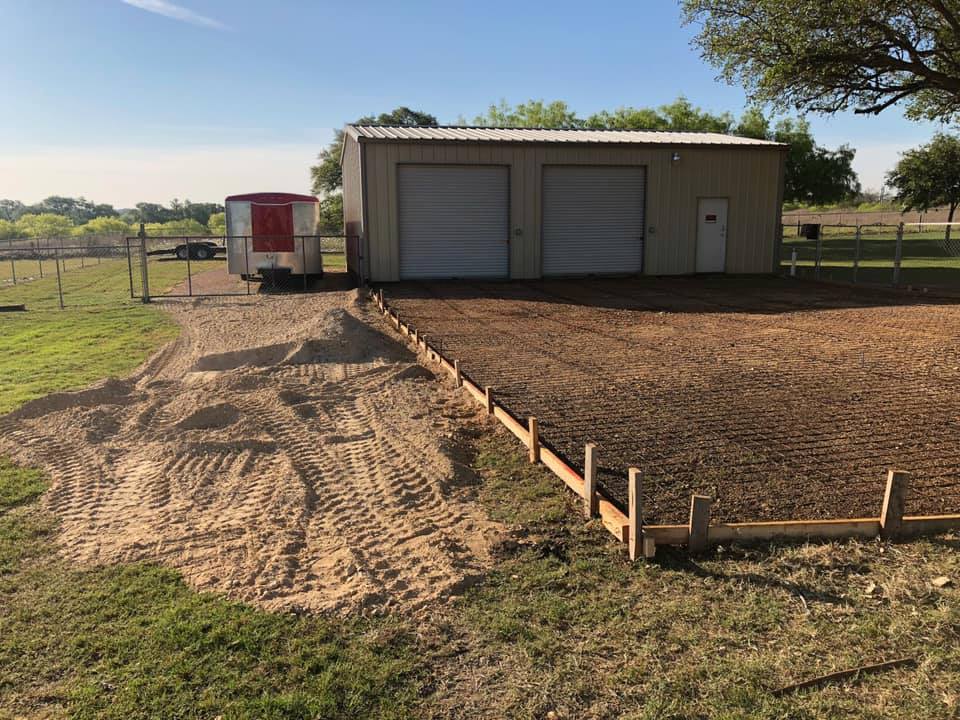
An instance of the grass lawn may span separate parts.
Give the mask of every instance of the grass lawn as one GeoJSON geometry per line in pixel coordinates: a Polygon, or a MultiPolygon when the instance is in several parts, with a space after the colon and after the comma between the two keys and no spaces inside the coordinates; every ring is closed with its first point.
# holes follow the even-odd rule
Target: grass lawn
{"type": "MultiPolygon", "coordinates": [[[[55,391],[81,387],[104,377],[122,375],[132,370],[160,345],[176,336],[177,329],[166,315],[129,297],[129,282],[126,260],[112,260],[81,269],[72,269],[61,275],[66,309],[59,310],[56,277],[47,275],[34,281],[0,287],[0,304],[27,304],[28,313],[0,313],[0,412],[6,412],[27,401],[55,391]]],[[[153,293],[165,291],[183,279],[186,267],[181,263],[150,262],[150,280],[153,293]]]]}
{"type": "MultiPolygon", "coordinates": [[[[906,285],[960,288],[960,257],[950,255],[938,244],[943,235],[942,229],[936,232],[906,233],[903,241],[900,283],[906,285]]],[[[861,243],[861,258],[857,278],[858,282],[888,285],[892,283],[896,241],[895,230],[864,227],[861,243]]],[[[823,280],[852,281],[855,250],[855,238],[845,227],[844,232],[828,232],[824,234],[821,273],[823,280]]],[[[789,268],[792,249],[797,249],[799,274],[803,277],[812,277],[815,264],[817,241],[787,236],[784,240],[781,254],[784,271],[789,268]]],[[[954,237],[960,240],[956,232],[954,237]]]]}
{"type": "MultiPolygon", "coordinates": [[[[750,549],[727,547],[693,563],[680,552],[661,551],[656,561],[631,565],[596,521],[586,523],[560,481],[528,463],[521,447],[502,430],[469,434],[480,500],[491,516],[510,525],[514,535],[484,584],[418,618],[328,618],[266,613],[185,587],[177,572],[146,563],[80,570],[62,561],[55,552],[56,519],[37,501],[47,482],[41,474],[0,461],[0,717],[157,718],[379,718],[435,717],[544,718],[550,710],[562,718],[956,718],[960,705],[960,538],[949,537],[898,545],[853,542],[750,549]],[[916,658],[917,665],[775,698],[770,689],[827,672],[904,656],[916,658]],[[955,585],[937,589],[929,580],[946,575],[955,585]]],[[[129,370],[174,331],[159,309],[123,302],[126,274],[91,284],[116,294],[116,308],[35,311],[0,321],[0,407],[11,409],[31,396],[129,370]],[[5,380],[11,370],[32,383],[30,393],[5,380]],[[35,336],[59,348],[47,354],[35,336]]]]}
{"type": "Polygon", "coordinates": [[[342,253],[324,253],[322,256],[323,267],[326,269],[335,270],[346,270],[346,256],[342,253]]]}

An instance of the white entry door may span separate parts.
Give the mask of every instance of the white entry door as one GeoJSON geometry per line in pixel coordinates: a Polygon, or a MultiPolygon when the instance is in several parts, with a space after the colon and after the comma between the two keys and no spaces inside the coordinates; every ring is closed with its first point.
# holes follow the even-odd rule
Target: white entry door
{"type": "Polygon", "coordinates": [[[725,271],[728,202],[727,198],[700,198],[698,204],[698,229],[697,234],[696,273],[721,273],[725,271]]]}

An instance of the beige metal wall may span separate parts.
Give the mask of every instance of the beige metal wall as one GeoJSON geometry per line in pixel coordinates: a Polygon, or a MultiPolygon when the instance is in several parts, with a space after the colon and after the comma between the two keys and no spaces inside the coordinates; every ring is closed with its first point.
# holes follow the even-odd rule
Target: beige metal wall
{"type": "MultiPolygon", "coordinates": [[[[348,136],[344,140],[344,147],[342,159],[343,193],[344,233],[349,237],[364,237],[363,218],[363,202],[360,145],[352,138],[348,136]]],[[[347,255],[348,269],[359,274],[360,268],[354,267],[355,261],[354,255],[348,251],[347,255]]]]}
{"type": "MultiPolygon", "coordinates": [[[[642,165],[647,167],[646,229],[644,273],[658,275],[693,273],[695,268],[697,204],[699,197],[728,197],[729,205],[726,270],[730,273],[764,273],[772,271],[777,244],[783,176],[783,152],[780,148],[613,146],[584,145],[415,142],[363,142],[365,156],[367,241],[370,277],[374,281],[399,281],[399,251],[397,193],[397,164],[404,163],[498,164],[510,166],[511,228],[510,274],[513,279],[536,278],[541,275],[542,166],[546,164],[642,165]],[[679,162],[670,160],[673,151],[680,152],[679,162]]],[[[346,215],[347,165],[345,153],[344,178],[346,215]]]]}

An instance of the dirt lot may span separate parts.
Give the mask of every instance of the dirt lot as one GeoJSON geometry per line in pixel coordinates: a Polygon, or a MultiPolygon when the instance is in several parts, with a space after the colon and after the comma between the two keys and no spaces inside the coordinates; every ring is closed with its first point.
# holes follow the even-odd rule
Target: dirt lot
{"type": "Polygon", "coordinates": [[[602,486],[617,502],[624,504],[626,469],[633,464],[645,469],[645,516],[653,522],[685,522],[691,492],[716,497],[715,517],[722,521],[858,517],[879,515],[885,470],[893,467],[913,472],[908,514],[960,512],[960,349],[960,307],[955,302],[924,300],[771,279],[648,279],[489,284],[457,282],[385,286],[386,298],[406,320],[433,339],[481,385],[490,385],[517,416],[537,415],[544,440],[581,469],[584,442],[598,443],[602,486]]]}
{"type": "MultiPolygon", "coordinates": [[[[145,560],[176,567],[195,588],[217,591],[271,609],[350,611],[412,610],[432,600],[458,594],[489,567],[491,547],[501,541],[502,525],[489,521],[473,501],[473,475],[459,458],[455,432],[476,410],[432,378],[409,351],[379,331],[354,290],[305,295],[260,296],[164,302],[185,332],[130,378],[108,380],[81,392],[49,394],[0,419],[0,454],[47,471],[53,484],[42,500],[60,521],[59,544],[67,558],[83,566],[145,560]]],[[[204,282],[230,282],[224,273],[204,282]]]]}

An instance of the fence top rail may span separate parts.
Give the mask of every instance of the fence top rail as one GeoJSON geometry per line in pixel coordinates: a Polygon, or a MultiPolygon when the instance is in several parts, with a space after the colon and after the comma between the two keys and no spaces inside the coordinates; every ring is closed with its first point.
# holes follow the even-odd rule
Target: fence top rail
{"type": "MultiPolygon", "coordinates": [[[[355,239],[360,236],[351,235],[308,234],[282,235],[212,235],[198,236],[176,235],[151,235],[147,234],[144,239],[151,240],[159,240],[182,241],[186,240],[195,241],[209,241],[233,239],[262,239],[285,238],[324,239],[355,239]]],[[[125,236],[125,240],[140,240],[140,235],[125,236]]]]}

